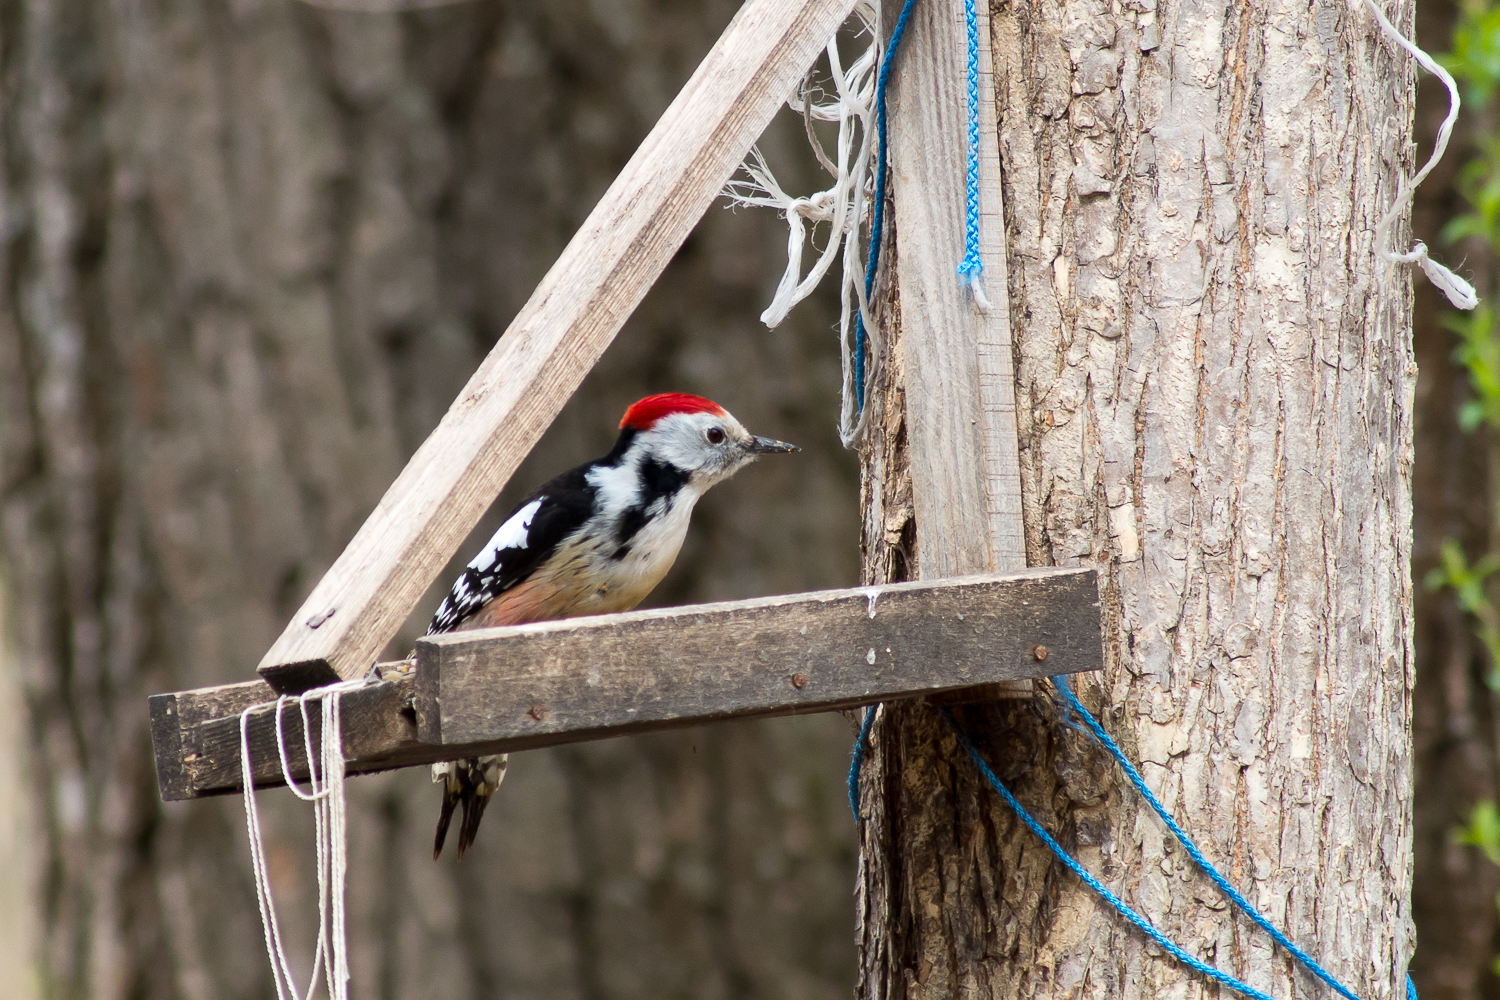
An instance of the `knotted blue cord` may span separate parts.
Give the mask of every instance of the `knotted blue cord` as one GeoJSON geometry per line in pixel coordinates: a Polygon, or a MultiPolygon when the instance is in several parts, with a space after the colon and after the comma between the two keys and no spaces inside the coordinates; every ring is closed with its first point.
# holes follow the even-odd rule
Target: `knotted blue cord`
{"type": "MultiPolygon", "coordinates": [[[[877,146],[876,185],[865,276],[865,293],[867,301],[872,293],[874,277],[878,264],[882,238],[886,185],[888,142],[886,88],[893,63],[902,40],[916,0],[905,0],[885,52],[877,81],[876,94],[877,146]]],[[[865,373],[866,335],[862,310],[856,318],[855,363],[855,383],[858,411],[863,412],[865,390],[865,373]]]]}
{"type": "Polygon", "coordinates": [[[851,810],[857,822],[859,818],[859,781],[872,727],[878,706],[867,706],[853,751],[847,786],[851,810]]]}
{"type": "Polygon", "coordinates": [[[975,0],[965,0],[965,13],[967,37],[967,131],[966,200],[965,256],[956,271],[967,286],[976,287],[984,272],[979,243],[979,134],[978,111],[978,34],[975,0]]]}

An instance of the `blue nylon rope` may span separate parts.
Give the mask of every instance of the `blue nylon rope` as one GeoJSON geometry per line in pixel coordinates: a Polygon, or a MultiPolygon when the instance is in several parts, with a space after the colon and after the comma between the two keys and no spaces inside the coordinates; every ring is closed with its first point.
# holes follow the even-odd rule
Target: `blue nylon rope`
{"type": "MultiPolygon", "coordinates": [[[[1281,932],[1226,880],[1202,853],[1192,839],[1170,815],[1114,741],[1073,694],[1064,676],[1052,678],[1070,710],[1084,721],[1092,735],[1110,752],[1129,780],[1187,850],[1194,861],[1228,897],[1232,903],[1310,971],[1347,1000],[1361,1000],[1281,932]]],[[[1024,823],[1078,877],[1121,914],[1186,966],[1256,1000],[1271,1000],[1269,996],[1199,960],[1163,936],[1153,925],[1093,877],[1044,829],[1027,812],[992,771],[967,736],[959,729],[949,708],[943,707],[941,712],[967,753],[989,783],[1024,823]]],[[[848,784],[851,808],[858,821],[859,777],[875,713],[873,706],[867,710],[856,742],[848,784]]],[[[1409,974],[1405,985],[1408,1000],[1418,1000],[1418,992],[1409,974]]]]}
{"type": "MultiPolygon", "coordinates": [[[[871,295],[881,247],[886,196],[888,143],[886,87],[894,60],[903,38],[916,0],[906,0],[894,27],[883,58],[876,89],[876,109],[878,148],[876,171],[876,188],[871,224],[865,283],[866,300],[871,295]]],[[[867,337],[861,313],[856,319],[855,362],[855,382],[858,411],[863,412],[865,389],[865,361],[867,337]]]]}
{"type": "MultiPolygon", "coordinates": [[[[957,271],[962,280],[971,287],[982,278],[983,265],[979,244],[979,205],[978,42],[975,0],[965,0],[967,47],[966,117],[967,123],[965,253],[957,271]]],[[[876,107],[878,142],[875,194],[865,278],[866,300],[872,293],[874,277],[878,266],[883,231],[888,149],[886,87],[894,60],[904,35],[915,0],[905,0],[885,53],[877,82],[876,107]]],[[[856,318],[855,359],[856,404],[861,413],[864,406],[867,336],[861,315],[856,318]]]]}
{"type": "Polygon", "coordinates": [[[859,781],[872,727],[878,706],[867,706],[853,751],[847,786],[850,806],[857,823],[859,817],[859,781]]]}
{"type": "Polygon", "coordinates": [[[1177,945],[1082,867],[1026,810],[991,770],[977,749],[958,726],[950,710],[945,705],[941,711],[960,744],[974,762],[990,785],[1022,821],[1073,873],[1123,916],[1181,963],[1199,973],[1256,1000],[1274,1000],[1269,995],[1194,957],[1177,945]]]}
{"type": "Polygon", "coordinates": [[[1066,678],[1060,675],[1053,678],[1054,685],[1071,711],[1081,719],[1093,735],[1109,752],[1131,783],[1185,848],[1192,859],[1236,907],[1292,955],[1306,968],[1347,1000],[1361,1000],[1357,996],[1296,945],[1240,894],[1202,853],[1190,836],[1181,828],[1146,784],[1142,775],[1130,762],[1099,722],[1087,711],[1071,690],[1066,678]]]}
{"type": "Polygon", "coordinates": [[[973,286],[982,278],[983,266],[979,244],[979,155],[978,90],[978,44],[975,0],[965,0],[965,13],[967,37],[967,140],[965,256],[956,271],[966,284],[973,286]]]}

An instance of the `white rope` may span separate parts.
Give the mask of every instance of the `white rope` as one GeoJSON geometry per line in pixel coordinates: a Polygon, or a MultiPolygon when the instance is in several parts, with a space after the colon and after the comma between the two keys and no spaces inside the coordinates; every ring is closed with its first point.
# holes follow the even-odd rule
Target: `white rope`
{"type": "MultiPolygon", "coordinates": [[[[842,252],[840,340],[843,368],[843,398],[838,433],[847,447],[863,436],[864,420],[855,401],[853,350],[854,316],[859,314],[872,338],[876,331],[864,290],[864,265],[861,255],[861,232],[870,196],[876,86],[882,46],[877,2],[868,0],[857,5],[854,12],[861,25],[856,37],[869,39],[862,53],[845,69],[836,34],[825,47],[835,94],[820,103],[807,79],[787,104],[804,117],[809,140],[818,159],[834,180],[830,187],[805,197],[795,197],[783,191],[757,147],[741,167],[745,176],[730,181],[723,193],[735,204],[779,209],[788,224],[787,264],[771,302],[760,318],[770,328],[780,324],[795,305],[811,294],[828,272],[835,256],[842,252]],[[828,224],[828,239],[806,275],[802,275],[803,255],[819,224],[828,224]],[[839,123],[833,158],[829,157],[813,131],[813,120],[839,123]]],[[[872,343],[871,358],[880,357],[872,343]]]]}
{"type": "Polygon", "coordinates": [[[1386,34],[1417,60],[1420,65],[1443,82],[1449,93],[1449,110],[1439,129],[1431,156],[1417,173],[1402,183],[1389,209],[1377,225],[1375,237],[1377,252],[1383,260],[1393,263],[1416,263],[1432,283],[1459,309],[1472,310],[1479,304],[1476,292],[1470,283],[1443,265],[1430,258],[1425,243],[1417,240],[1409,253],[1399,254],[1386,249],[1390,229],[1399,215],[1411,205],[1415,190],[1442,158],[1446,150],[1461,104],[1458,88],[1452,75],[1420,48],[1403,36],[1392,24],[1372,0],[1363,1],[1386,34]]]}
{"type": "Polygon", "coordinates": [[[344,792],[345,764],[342,751],[340,694],[365,686],[366,680],[336,682],[295,697],[281,696],[274,708],[278,753],[285,783],[299,799],[314,803],[319,925],[313,965],[305,995],[299,992],[282,939],[273,898],[253,780],[248,721],[256,707],[247,708],[240,716],[241,765],[246,819],[257,897],[278,1000],[310,1000],[316,988],[320,969],[325,973],[329,1000],[347,1000],[349,975],[347,948],[345,892],[347,865],[346,803],[344,792]],[[306,792],[294,780],[287,752],[282,713],[287,702],[295,702],[301,714],[309,775],[306,792]],[[321,708],[321,752],[314,748],[307,702],[316,702],[321,708]]]}

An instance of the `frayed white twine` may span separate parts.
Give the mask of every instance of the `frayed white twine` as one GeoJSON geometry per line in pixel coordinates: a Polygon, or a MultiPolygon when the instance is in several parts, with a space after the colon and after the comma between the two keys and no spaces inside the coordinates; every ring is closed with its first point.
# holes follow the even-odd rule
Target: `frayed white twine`
{"type": "Polygon", "coordinates": [[[314,803],[319,925],[312,969],[305,996],[297,989],[277,920],[255,794],[250,754],[249,719],[256,707],[247,708],[240,716],[241,762],[246,820],[259,907],[278,1000],[296,1000],[301,995],[311,1000],[321,968],[325,973],[330,1000],[347,1000],[349,976],[346,927],[345,888],[347,866],[346,807],[344,792],[345,764],[342,752],[340,695],[364,686],[367,680],[337,682],[294,697],[280,696],[274,708],[278,751],[285,783],[299,799],[314,803]],[[292,776],[283,726],[283,707],[294,701],[300,710],[309,772],[308,791],[301,789],[292,776]],[[321,753],[315,751],[307,705],[310,700],[321,705],[321,753]]]}
{"type": "MultiPolygon", "coordinates": [[[[882,47],[876,2],[859,3],[853,12],[862,24],[857,37],[869,37],[869,43],[849,67],[844,67],[836,35],[825,47],[835,93],[830,101],[819,103],[807,81],[787,104],[802,115],[815,156],[834,179],[833,186],[806,197],[792,197],[781,188],[757,147],[740,169],[748,176],[730,181],[723,193],[735,204],[779,209],[789,225],[788,263],[771,302],[760,319],[773,329],[819,284],[842,249],[840,332],[843,378],[839,435],[847,447],[864,435],[865,418],[858,408],[853,354],[854,316],[859,314],[872,337],[878,329],[871,318],[864,286],[865,267],[860,254],[860,234],[870,196],[870,167],[873,150],[876,85],[882,47]],[[805,277],[801,272],[804,249],[818,224],[829,224],[828,240],[805,277]],[[812,121],[838,122],[838,135],[832,160],[816,137],[812,121]]],[[[872,343],[871,358],[880,357],[872,343]]]]}
{"type": "Polygon", "coordinates": [[[1421,66],[1440,79],[1448,90],[1450,103],[1449,110],[1439,129],[1431,156],[1417,173],[1402,183],[1389,209],[1377,225],[1375,236],[1377,253],[1383,260],[1393,263],[1416,263],[1428,278],[1457,309],[1473,310],[1479,301],[1471,284],[1445,266],[1431,259],[1425,244],[1418,239],[1409,253],[1399,254],[1386,249],[1390,228],[1402,212],[1411,205],[1415,190],[1444,155],[1460,108],[1461,101],[1456,82],[1450,73],[1397,30],[1372,0],[1363,1],[1387,35],[1409,53],[1421,66]]]}

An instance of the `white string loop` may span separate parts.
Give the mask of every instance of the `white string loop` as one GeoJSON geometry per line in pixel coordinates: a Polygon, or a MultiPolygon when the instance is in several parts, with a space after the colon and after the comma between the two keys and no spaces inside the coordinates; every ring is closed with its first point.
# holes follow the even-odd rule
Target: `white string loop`
{"type": "Polygon", "coordinates": [[[821,102],[806,80],[787,106],[803,115],[813,152],[834,180],[830,187],[805,197],[794,197],[782,189],[757,147],[741,167],[744,176],[731,180],[722,193],[737,205],[779,209],[788,224],[787,265],[770,304],[759,318],[770,328],[780,324],[795,305],[812,293],[830,269],[835,257],[842,253],[840,339],[843,370],[842,402],[839,431],[842,442],[849,447],[863,435],[864,421],[857,405],[853,357],[854,315],[861,315],[866,331],[876,331],[864,290],[865,267],[861,257],[861,233],[870,198],[876,88],[882,48],[877,4],[870,0],[858,4],[853,12],[862,24],[856,36],[869,42],[846,69],[836,35],[825,47],[835,93],[821,102]],[[829,226],[827,241],[805,276],[802,272],[804,252],[820,223],[829,226]],[[834,155],[830,158],[813,132],[812,121],[838,122],[834,155]]]}
{"type": "Polygon", "coordinates": [[[370,683],[364,679],[336,683],[295,696],[279,696],[274,709],[278,754],[285,783],[298,798],[314,804],[319,927],[306,994],[299,992],[281,936],[271,885],[254,786],[249,737],[249,719],[257,706],[248,707],[240,716],[241,767],[246,819],[258,903],[278,1000],[310,1000],[317,986],[320,970],[324,972],[330,1000],[347,1000],[349,978],[345,892],[347,869],[347,834],[341,723],[341,695],[370,683]],[[303,722],[303,736],[309,772],[307,792],[295,782],[287,752],[283,721],[286,703],[296,702],[303,722]],[[320,705],[321,748],[314,748],[308,706],[309,701],[320,705]]]}
{"type": "Polygon", "coordinates": [[[1374,16],[1386,35],[1408,52],[1424,68],[1442,81],[1449,94],[1449,110],[1439,129],[1431,155],[1419,171],[1402,183],[1390,207],[1376,226],[1375,243],[1378,255],[1389,263],[1416,263],[1432,283],[1443,292],[1453,306],[1463,310],[1472,310],[1478,305],[1478,297],[1472,285],[1447,267],[1429,257],[1426,244],[1418,239],[1408,253],[1397,253],[1387,249],[1390,228],[1401,213],[1411,205],[1415,191],[1444,155],[1461,106],[1461,101],[1456,82],[1449,72],[1397,30],[1372,0],[1364,0],[1365,5],[1374,16]]]}

